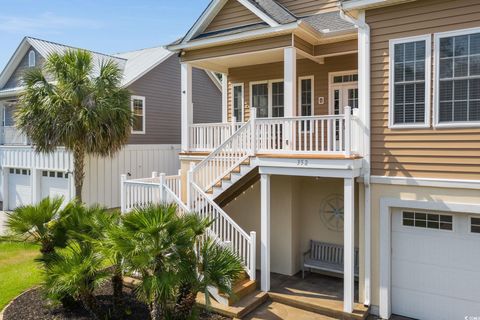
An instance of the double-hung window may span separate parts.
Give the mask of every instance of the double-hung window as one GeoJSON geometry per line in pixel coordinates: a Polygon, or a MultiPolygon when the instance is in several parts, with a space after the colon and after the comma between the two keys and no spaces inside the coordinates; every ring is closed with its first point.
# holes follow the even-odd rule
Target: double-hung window
{"type": "Polygon", "coordinates": [[[133,120],[132,133],[135,134],[144,134],[145,132],[145,97],[137,96],[132,96],[131,99],[131,107],[133,115],[133,120]]]}
{"type": "Polygon", "coordinates": [[[425,127],[429,126],[430,77],[431,35],[422,36],[391,40],[390,45],[390,112],[389,119],[390,127],[394,128],[425,127]]]}
{"type": "Polygon", "coordinates": [[[436,73],[435,96],[436,126],[465,126],[480,125],[480,28],[441,33],[435,34],[436,73]]]}
{"type": "Polygon", "coordinates": [[[257,110],[257,118],[274,117],[284,117],[284,84],[283,80],[272,80],[268,81],[250,82],[251,106],[257,110]]]}

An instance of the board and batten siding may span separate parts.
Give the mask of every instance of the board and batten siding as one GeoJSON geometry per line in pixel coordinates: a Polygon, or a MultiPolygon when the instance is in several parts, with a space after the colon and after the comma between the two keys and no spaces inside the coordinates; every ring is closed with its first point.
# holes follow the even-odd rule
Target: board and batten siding
{"type": "Polygon", "coordinates": [[[29,58],[29,54],[32,49],[35,53],[35,61],[37,67],[43,64],[45,60],[34,48],[30,46],[26,53],[20,61],[18,65],[10,77],[5,84],[2,89],[8,89],[15,88],[21,86],[21,80],[25,71],[31,68],[28,66],[29,58]]]}
{"type": "Polygon", "coordinates": [[[204,33],[212,32],[227,29],[253,24],[262,23],[263,21],[251,11],[244,6],[236,0],[229,0],[218,13],[204,31],[204,33]]]}
{"type": "Polygon", "coordinates": [[[85,176],[83,192],[83,201],[90,205],[98,203],[109,208],[120,207],[120,174],[127,174],[129,179],[150,177],[153,171],[170,175],[174,175],[178,174],[180,164],[178,155],[180,151],[180,145],[128,145],[112,158],[106,158],[90,156],[86,160],[85,176]]]}
{"type": "Polygon", "coordinates": [[[278,3],[282,5],[295,15],[298,17],[302,17],[322,13],[334,11],[338,11],[337,0],[277,0],[278,3]]]}
{"type": "MultiPolygon", "coordinates": [[[[297,76],[300,77],[314,75],[314,115],[324,115],[328,114],[329,100],[328,102],[329,74],[331,72],[348,71],[357,69],[357,54],[349,54],[345,55],[325,58],[325,64],[319,64],[308,59],[301,59],[297,60],[297,76]],[[319,97],[324,97],[324,104],[318,104],[319,97]]],[[[244,83],[244,100],[245,120],[250,119],[250,82],[272,80],[283,79],[283,62],[277,62],[268,64],[254,65],[246,67],[233,68],[229,69],[229,74],[228,79],[229,83],[228,98],[228,118],[230,122],[232,114],[232,88],[233,84],[240,83],[244,83]]]]}
{"type": "MultiPolygon", "coordinates": [[[[132,94],[145,97],[146,129],[144,134],[132,134],[129,140],[129,144],[181,144],[181,76],[179,58],[175,55],[173,55],[165,61],[153,69],[128,87],[132,94]]],[[[204,70],[193,69],[193,87],[194,123],[200,123],[221,122],[221,92],[204,70]]]]}
{"type": "MultiPolygon", "coordinates": [[[[389,39],[432,34],[432,49],[434,48],[433,33],[470,28],[480,26],[480,2],[476,0],[424,0],[399,5],[367,11],[366,18],[371,30],[371,130],[372,174],[380,176],[396,176],[455,179],[480,179],[480,128],[444,128],[438,129],[430,128],[413,130],[388,128],[389,105],[389,39]]],[[[433,94],[430,107],[433,111],[433,94]]],[[[432,72],[432,84],[434,78],[432,72]]]]}

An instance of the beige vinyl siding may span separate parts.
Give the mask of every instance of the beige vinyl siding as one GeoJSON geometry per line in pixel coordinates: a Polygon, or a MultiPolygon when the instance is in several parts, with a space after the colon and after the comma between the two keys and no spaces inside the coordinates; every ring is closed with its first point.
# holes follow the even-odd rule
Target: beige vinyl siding
{"type": "Polygon", "coordinates": [[[261,19],[244,6],[235,0],[229,0],[211,22],[204,31],[205,33],[210,32],[242,26],[254,24],[264,22],[261,19]]]}
{"type": "Polygon", "coordinates": [[[337,4],[338,0],[277,0],[277,2],[281,4],[295,15],[299,17],[307,16],[327,12],[334,11],[338,10],[337,4]]]}
{"type": "MultiPolygon", "coordinates": [[[[357,54],[348,55],[326,58],[324,64],[319,64],[307,59],[302,59],[297,61],[297,77],[308,76],[314,75],[314,115],[321,115],[328,114],[328,73],[333,72],[353,70],[357,69],[357,54]],[[324,97],[325,101],[322,105],[318,104],[318,97],[324,97]]],[[[283,78],[283,62],[274,63],[229,69],[228,112],[228,119],[231,119],[232,111],[232,85],[236,83],[244,83],[244,100],[245,106],[244,110],[245,114],[245,120],[250,119],[250,82],[281,79],[283,78]]]]}
{"type": "Polygon", "coordinates": [[[195,50],[186,51],[182,58],[183,61],[191,61],[211,58],[224,56],[238,54],[253,52],[272,49],[286,47],[292,45],[292,34],[286,34],[273,37],[242,42],[218,46],[195,50]]]}
{"type": "Polygon", "coordinates": [[[307,41],[297,36],[294,36],[294,46],[299,49],[311,55],[314,55],[314,45],[311,44],[307,41]]]}
{"type": "Polygon", "coordinates": [[[351,39],[353,40],[348,40],[337,42],[326,44],[314,45],[314,56],[322,56],[335,55],[344,52],[358,52],[358,39],[351,39]]]}
{"type": "MultiPolygon", "coordinates": [[[[388,129],[389,95],[388,79],[389,75],[389,40],[399,38],[429,34],[432,34],[432,47],[434,47],[433,38],[433,33],[476,27],[480,27],[480,2],[476,0],[423,0],[410,3],[372,10],[367,12],[367,21],[371,28],[372,87],[371,96],[372,108],[371,112],[372,138],[372,174],[384,176],[401,176],[433,178],[480,179],[480,128],[424,129],[409,130],[405,129],[388,129]]],[[[433,112],[433,94],[430,107],[433,112]]],[[[435,77],[432,72],[432,82],[435,77]]]]}

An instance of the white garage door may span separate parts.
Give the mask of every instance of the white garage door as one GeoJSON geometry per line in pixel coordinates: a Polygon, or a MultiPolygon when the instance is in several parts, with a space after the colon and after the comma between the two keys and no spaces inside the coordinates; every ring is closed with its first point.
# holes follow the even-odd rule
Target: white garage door
{"type": "Polygon", "coordinates": [[[68,202],[68,189],[69,185],[68,180],[68,174],[62,172],[50,171],[42,171],[41,182],[41,198],[43,199],[47,197],[53,198],[62,196],[68,202]]]}
{"type": "Polygon", "coordinates": [[[392,223],[392,313],[419,319],[452,320],[480,316],[480,219],[459,213],[455,214],[432,212],[419,212],[406,209],[394,212],[392,223]]]}
{"type": "Polygon", "coordinates": [[[8,209],[12,210],[19,206],[31,204],[32,200],[31,175],[31,171],[28,169],[14,169],[9,169],[8,184],[8,209]]]}

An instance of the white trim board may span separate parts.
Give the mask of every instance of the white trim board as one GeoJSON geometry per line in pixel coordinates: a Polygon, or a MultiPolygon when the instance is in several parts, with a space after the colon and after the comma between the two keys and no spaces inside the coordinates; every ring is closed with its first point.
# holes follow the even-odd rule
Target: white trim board
{"type": "Polygon", "coordinates": [[[380,262],[380,275],[379,314],[381,318],[386,319],[390,318],[391,314],[391,247],[391,232],[392,208],[403,208],[423,210],[430,210],[448,212],[457,212],[475,214],[480,214],[480,204],[472,204],[445,202],[437,202],[422,200],[404,200],[396,198],[389,198],[385,197],[380,199],[380,250],[379,254],[380,262]]]}
{"type": "Polygon", "coordinates": [[[480,180],[472,180],[450,179],[423,178],[401,177],[374,176],[373,176],[371,176],[370,181],[373,184],[399,185],[408,186],[430,187],[447,188],[472,189],[480,190],[480,180]]]}
{"type": "Polygon", "coordinates": [[[133,126],[132,124],[131,130],[131,134],[146,134],[146,98],[143,96],[132,95],[131,98],[131,109],[133,116],[135,116],[134,111],[134,100],[138,100],[142,101],[142,130],[134,130],[133,126]]]}

